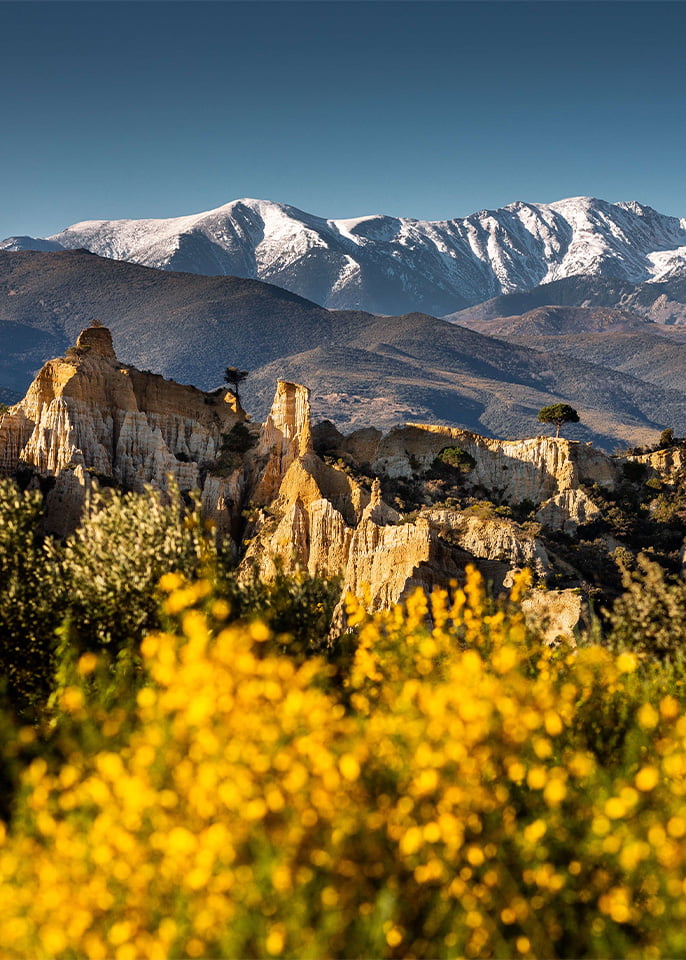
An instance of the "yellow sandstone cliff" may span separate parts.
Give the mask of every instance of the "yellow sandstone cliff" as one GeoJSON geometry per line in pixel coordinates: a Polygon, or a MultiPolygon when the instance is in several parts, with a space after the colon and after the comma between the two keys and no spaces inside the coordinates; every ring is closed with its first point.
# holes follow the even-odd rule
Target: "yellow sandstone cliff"
{"type": "MultiPolygon", "coordinates": [[[[475,562],[498,588],[510,581],[513,571],[527,565],[540,582],[550,576],[556,563],[534,531],[491,513],[480,515],[431,501],[412,516],[403,516],[382,499],[380,478],[420,479],[446,447],[457,447],[471,458],[463,484],[497,502],[530,502],[542,527],[573,533],[577,524],[592,521],[598,510],[581,486],[592,483],[611,489],[620,475],[616,461],[589,446],[551,437],[504,441],[481,437],[460,429],[418,424],[401,425],[386,434],[369,427],[344,438],[331,423],[312,429],[308,388],[279,380],[271,412],[259,431],[251,425],[253,448],[227,456],[227,439],[235,427],[248,419],[231,392],[223,389],[207,393],[119,363],[108,329],[96,325],[84,330],[66,357],[50,361],[41,369],[24,399],[0,419],[0,475],[29,474],[38,482],[47,478],[46,529],[65,536],[75,528],[92,484],[100,477],[137,491],[147,483],[166,490],[172,482],[182,491],[200,490],[205,514],[214,521],[220,536],[233,536],[246,575],[255,568],[265,578],[273,577],[278,567],[341,579],[342,589],[364,597],[372,610],[392,605],[419,585],[428,590],[462,578],[465,564],[475,562]],[[329,458],[318,455],[323,436],[329,458]],[[241,516],[245,511],[251,517],[247,529],[241,516]]],[[[582,607],[578,594],[559,590],[546,606],[552,617],[549,635],[569,635],[582,607]]],[[[531,615],[541,619],[542,594],[530,600],[531,615]]]]}
{"type": "Polygon", "coordinates": [[[47,499],[46,529],[64,535],[74,529],[94,477],[109,478],[127,489],[141,490],[147,483],[165,489],[173,481],[181,491],[202,490],[205,510],[217,519],[224,513],[223,504],[230,495],[231,481],[204,477],[204,466],[217,460],[225,433],[246,417],[231,393],[222,389],[212,395],[118,363],[109,329],[93,325],[82,332],[68,356],[45,363],[23,399],[0,420],[0,475],[11,476],[25,471],[56,480],[47,499]]]}

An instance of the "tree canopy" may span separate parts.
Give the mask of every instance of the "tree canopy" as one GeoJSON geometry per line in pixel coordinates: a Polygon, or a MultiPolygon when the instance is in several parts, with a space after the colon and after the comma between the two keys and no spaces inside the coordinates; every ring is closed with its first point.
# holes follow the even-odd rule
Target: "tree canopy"
{"type": "Polygon", "coordinates": [[[543,423],[553,423],[556,427],[556,437],[559,436],[560,427],[566,423],[578,423],[580,418],[577,411],[568,404],[559,403],[541,408],[538,414],[538,420],[543,423]]]}
{"type": "Polygon", "coordinates": [[[238,367],[230,366],[225,369],[224,380],[228,385],[237,400],[239,399],[239,385],[249,376],[249,371],[241,370],[238,367]]]}

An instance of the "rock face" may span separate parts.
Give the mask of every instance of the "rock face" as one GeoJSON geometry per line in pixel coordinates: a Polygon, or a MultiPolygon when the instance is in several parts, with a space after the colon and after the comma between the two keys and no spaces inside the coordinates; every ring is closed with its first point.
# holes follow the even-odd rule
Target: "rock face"
{"type": "MultiPolygon", "coordinates": [[[[259,442],[264,471],[257,483],[262,505],[272,496],[269,512],[262,512],[252,528],[245,564],[270,578],[277,569],[305,568],[311,575],[340,576],[343,594],[349,591],[365,599],[370,610],[391,606],[418,586],[428,589],[461,580],[466,563],[475,563],[498,590],[508,583],[514,569],[530,567],[539,583],[552,575],[555,565],[540,537],[510,520],[490,514],[427,506],[410,523],[383,500],[378,477],[411,479],[423,476],[444,449],[456,446],[468,456],[464,487],[484,493],[499,502],[530,502],[540,526],[569,533],[597,516],[598,509],[580,486],[585,482],[613,489],[619,474],[615,461],[587,446],[547,436],[523,441],[490,440],[459,429],[412,424],[396,428],[385,435],[370,427],[344,437],[329,422],[311,430],[307,421],[307,395],[294,385],[279,384],[274,407],[259,442]],[[350,478],[357,468],[377,476],[368,492],[369,480],[350,478]],[[328,466],[314,451],[328,452],[339,466],[328,466]]],[[[546,634],[551,641],[560,636],[569,639],[581,613],[582,598],[573,591],[538,591],[529,605],[532,619],[545,620],[546,634]],[[544,596],[552,598],[545,619],[541,613],[544,596]]]]}
{"type": "Polygon", "coordinates": [[[438,454],[447,447],[456,446],[465,451],[475,462],[469,474],[468,485],[487,489],[505,501],[515,503],[527,500],[538,503],[565,490],[577,488],[582,482],[595,482],[610,489],[616,481],[616,467],[609,457],[592,447],[562,438],[542,436],[524,440],[499,440],[482,437],[461,429],[431,425],[411,424],[398,428],[379,438],[370,460],[374,469],[399,477],[408,477],[420,470],[429,468],[438,454]]]}
{"type": "Polygon", "coordinates": [[[542,631],[544,639],[549,645],[561,641],[575,645],[574,629],[584,617],[584,604],[580,591],[568,589],[551,591],[533,590],[522,602],[522,608],[527,622],[542,631]]]}
{"type": "Polygon", "coordinates": [[[225,527],[229,520],[225,506],[231,482],[218,483],[207,475],[207,467],[216,461],[226,432],[246,418],[232,393],[222,390],[209,394],[118,363],[109,330],[99,325],[85,329],[66,357],[49,361],[40,371],[23,400],[0,420],[0,474],[10,476],[24,471],[55,478],[55,486],[48,500],[46,529],[65,535],[74,528],[93,476],[110,478],[125,488],[139,491],[147,483],[163,488],[174,482],[181,491],[201,489],[206,510],[225,527]]]}
{"type": "Polygon", "coordinates": [[[550,573],[552,565],[545,547],[534,535],[526,533],[518,526],[509,521],[493,518],[484,518],[446,509],[432,509],[426,512],[427,519],[443,532],[444,536],[472,555],[477,560],[499,561],[508,569],[528,567],[538,579],[544,579],[550,573]]]}
{"type": "Polygon", "coordinates": [[[552,531],[561,531],[572,536],[576,533],[578,526],[588,523],[599,518],[601,514],[600,510],[583,490],[571,488],[563,490],[543,503],[535,515],[537,520],[545,527],[552,531]]]}
{"type": "MultiPolygon", "coordinates": [[[[466,563],[475,563],[498,590],[507,585],[514,570],[529,566],[539,584],[571,570],[549,552],[539,534],[542,529],[572,533],[599,513],[581,484],[598,484],[610,491],[622,474],[615,461],[588,446],[546,436],[520,441],[492,441],[460,429],[409,424],[384,433],[369,427],[344,438],[331,424],[311,428],[309,391],[302,385],[279,380],[271,412],[257,434],[232,393],[222,389],[209,394],[118,363],[109,330],[98,325],[87,328],[64,358],[52,360],[42,368],[24,399],[0,419],[0,474],[28,474],[47,487],[46,529],[64,536],[75,528],[93,483],[104,479],[135,491],[150,483],[162,489],[200,490],[205,514],[215,521],[219,533],[242,543],[241,575],[273,578],[278,569],[340,579],[342,598],[348,591],[364,598],[370,610],[389,607],[419,586],[426,590],[463,580],[466,563]],[[425,479],[438,463],[449,463],[472,504],[461,509],[428,494],[425,479]],[[405,516],[385,501],[381,491],[401,482],[420,489],[418,509],[405,516]],[[498,513],[497,503],[522,504],[521,516],[536,510],[537,524],[522,525],[498,513]],[[251,518],[245,529],[244,507],[251,518]]],[[[545,623],[549,638],[570,637],[583,605],[577,591],[535,591],[529,603],[531,617],[545,623]]]]}
{"type": "Polygon", "coordinates": [[[266,460],[255,494],[256,502],[267,503],[277,496],[282,481],[290,465],[297,460],[306,456],[312,450],[310,418],[310,393],[307,387],[279,380],[277,384],[276,394],[269,414],[260,434],[257,450],[257,456],[266,460]]]}

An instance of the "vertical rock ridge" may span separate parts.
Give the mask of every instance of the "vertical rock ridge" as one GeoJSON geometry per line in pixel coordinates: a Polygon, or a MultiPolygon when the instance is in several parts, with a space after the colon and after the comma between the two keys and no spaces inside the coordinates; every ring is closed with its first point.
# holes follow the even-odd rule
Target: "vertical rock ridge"
{"type": "Polygon", "coordinates": [[[255,492],[254,498],[257,503],[266,504],[277,496],[282,482],[291,464],[312,451],[312,440],[310,416],[310,392],[308,388],[298,384],[279,380],[270,412],[260,432],[256,453],[258,461],[265,461],[255,492]]]}

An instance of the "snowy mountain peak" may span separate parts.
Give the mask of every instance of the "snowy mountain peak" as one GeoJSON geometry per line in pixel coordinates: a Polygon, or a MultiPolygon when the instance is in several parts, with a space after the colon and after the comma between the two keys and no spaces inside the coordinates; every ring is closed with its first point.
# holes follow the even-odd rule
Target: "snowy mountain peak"
{"type": "Polygon", "coordinates": [[[547,204],[515,201],[500,209],[479,211],[464,219],[426,221],[375,214],[346,219],[325,219],[284,203],[250,198],[239,199],[205,212],[175,218],[80,222],[44,240],[16,236],[0,244],[0,249],[87,249],[99,255],[164,269],[212,275],[235,275],[268,281],[327,306],[393,314],[417,311],[443,315],[501,294],[529,290],[542,283],[577,275],[602,276],[633,282],[652,282],[686,275],[686,219],[665,216],[636,200],[614,203],[591,197],[573,197],[547,204]]]}

